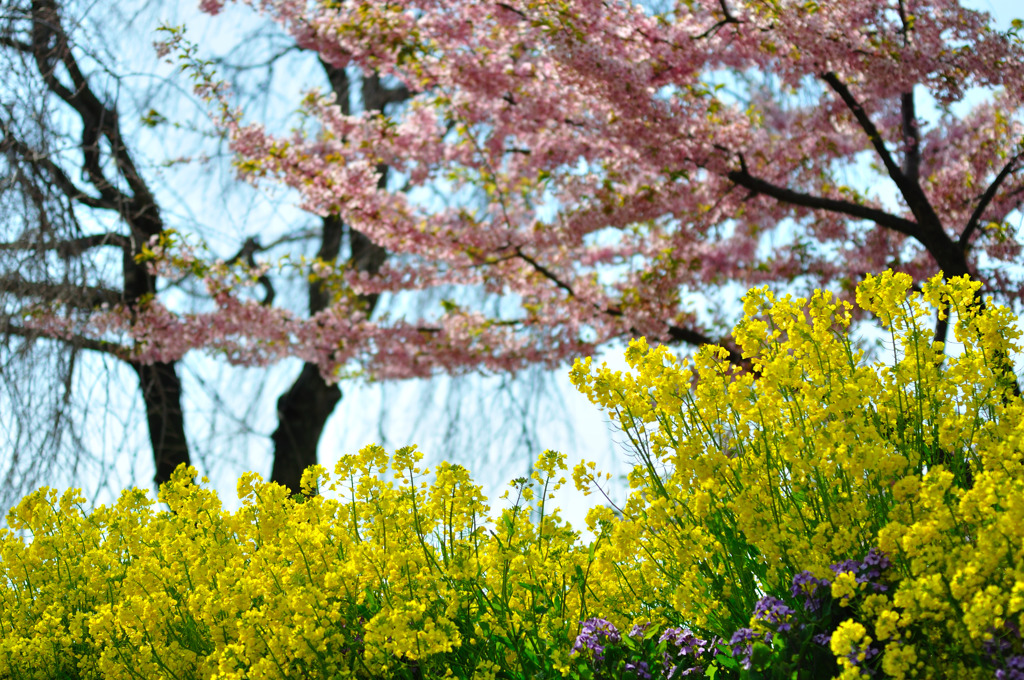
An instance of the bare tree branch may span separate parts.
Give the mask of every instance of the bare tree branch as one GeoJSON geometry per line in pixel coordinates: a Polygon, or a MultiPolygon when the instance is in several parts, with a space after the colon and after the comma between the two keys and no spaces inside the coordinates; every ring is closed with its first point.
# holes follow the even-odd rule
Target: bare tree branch
{"type": "Polygon", "coordinates": [[[60,258],[75,258],[94,248],[106,246],[110,246],[127,250],[131,250],[131,241],[119,233],[108,232],[71,239],[56,241],[37,241],[26,239],[4,243],[0,243],[0,251],[14,251],[55,252],[60,258]]]}
{"type": "Polygon", "coordinates": [[[30,342],[42,339],[61,343],[74,348],[83,349],[115,357],[126,361],[130,354],[130,349],[116,343],[99,340],[75,334],[57,336],[50,336],[37,329],[29,328],[5,322],[0,328],[4,334],[22,338],[30,342]]]}
{"type": "Polygon", "coordinates": [[[108,288],[70,283],[55,283],[47,281],[35,281],[27,279],[18,273],[0,274],[0,293],[6,293],[47,302],[55,302],[68,305],[80,309],[93,309],[105,304],[114,305],[124,301],[121,292],[108,288]]]}
{"type": "Polygon", "coordinates": [[[43,170],[49,177],[52,183],[67,197],[89,207],[111,210],[117,210],[119,206],[113,195],[92,196],[77,186],[62,169],[45,154],[38,152],[14,137],[8,126],[4,121],[0,120],[0,132],[3,136],[0,140],[0,153],[9,151],[15,153],[27,163],[43,170]]]}
{"type": "Polygon", "coordinates": [[[82,123],[81,149],[84,157],[83,167],[92,184],[106,203],[116,205],[128,224],[145,238],[160,232],[152,229],[156,210],[155,201],[145,181],[140,175],[130,154],[122,139],[116,108],[105,106],[93,91],[73,54],[67,37],[60,23],[58,7],[53,0],[32,0],[33,19],[32,38],[33,54],[40,74],[48,88],[78,113],[82,123]],[[106,138],[118,172],[132,192],[130,196],[116,189],[102,170],[100,139],[106,138]],[[66,86],[56,77],[56,66],[58,62],[63,65],[71,80],[71,87],[66,86]]]}
{"type": "MultiPolygon", "coordinates": [[[[60,305],[67,310],[91,310],[106,304],[131,304],[156,291],[156,278],[145,265],[134,261],[145,242],[165,229],[155,198],[123,138],[117,107],[93,89],[95,79],[83,70],[61,19],[62,6],[58,0],[24,0],[13,10],[18,19],[5,25],[1,48],[18,52],[15,75],[26,82],[13,92],[31,91],[31,99],[12,98],[0,120],[0,156],[11,168],[12,181],[4,188],[15,198],[21,195],[25,212],[17,216],[19,229],[0,243],[0,252],[15,255],[5,259],[6,271],[0,273],[0,290],[14,307],[5,311],[2,333],[27,338],[33,331],[18,325],[18,311],[27,312],[40,303],[60,305]],[[126,232],[83,233],[74,207],[115,212],[126,232]],[[70,160],[65,140],[69,140],[78,160],[70,160]],[[120,282],[107,281],[119,266],[120,282]],[[50,152],[55,140],[60,140],[60,152],[50,152]],[[111,257],[104,247],[120,249],[111,257]],[[49,111],[56,104],[60,115],[49,111]],[[71,179],[80,170],[81,180],[71,179]]],[[[175,362],[141,365],[122,348],[97,340],[55,333],[51,339],[65,345],[72,353],[85,347],[126,361],[138,376],[159,483],[166,482],[176,465],[190,462],[180,401],[182,389],[175,362]]],[[[75,364],[69,360],[63,382],[70,386],[75,364]]]]}
{"type": "Polygon", "coordinates": [[[728,361],[747,370],[752,370],[750,359],[744,359],[738,349],[723,340],[715,340],[705,334],[695,330],[681,327],[676,325],[669,325],[668,332],[670,338],[676,342],[686,343],[695,346],[713,345],[723,347],[728,353],[728,361]]]}
{"type": "Polygon", "coordinates": [[[838,94],[868,138],[886,169],[890,177],[896,185],[916,219],[921,230],[921,236],[935,238],[934,232],[943,233],[941,221],[928,200],[918,181],[910,179],[897,164],[889,152],[879,131],[860,103],[845,84],[841,81],[835,73],[829,72],[820,75],[822,79],[838,94]]]}
{"type": "Polygon", "coordinates": [[[902,171],[909,183],[919,184],[920,158],[920,132],[916,117],[916,112],[914,95],[912,91],[901,95],[901,107],[902,131],[904,138],[904,160],[902,171]]]}

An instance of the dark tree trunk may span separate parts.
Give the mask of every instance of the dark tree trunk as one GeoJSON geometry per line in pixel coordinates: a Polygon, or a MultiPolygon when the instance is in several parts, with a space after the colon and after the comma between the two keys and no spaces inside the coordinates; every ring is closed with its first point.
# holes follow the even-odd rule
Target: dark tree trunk
{"type": "Polygon", "coordinates": [[[334,384],[329,385],[324,381],[315,365],[306,363],[291,388],[280,397],[277,403],[278,427],[272,436],[274,447],[274,458],[271,481],[284,485],[294,493],[299,493],[301,477],[304,470],[317,462],[317,447],[326,422],[342,395],[340,388],[334,384]]]}
{"type": "MultiPolygon", "coordinates": [[[[278,427],[271,437],[274,447],[274,459],[270,480],[285,486],[294,494],[301,492],[301,477],[304,470],[317,462],[318,444],[327,420],[342,397],[342,392],[336,384],[326,384],[315,364],[305,363],[297,379],[277,402],[278,427]]],[[[348,259],[350,267],[375,274],[386,259],[385,249],[372,243],[364,234],[345,226],[337,216],[329,216],[323,219],[323,233],[318,258],[327,262],[335,261],[340,256],[343,237],[347,230],[349,247],[348,259]]],[[[368,77],[363,80],[362,94],[365,107],[380,110],[389,103],[403,100],[410,94],[404,88],[390,89],[383,86],[378,77],[368,77]]],[[[345,71],[322,62],[343,113],[349,113],[349,79],[345,71]]],[[[320,282],[314,281],[309,286],[309,311],[311,315],[325,309],[331,301],[320,282]]],[[[377,295],[362,296],[366,314],[370,316],[377,301],[377,295]]],[[[387,170],[384,166],[380,182],[386,184],[387,170]]]]}
{"type": "MultiPolygon", "coordinates": [[[[271,437],[274,447],[274,460],[270,480],[288,487],[293,494],[300,492],[301,477],[304,470],[317,462],[317,447],[325,425],[342,395],[340,388],[335,384],[326,384],[315,364],[305,363],[297,379],[277,402],[278,427],[271,437]]],[[[335,260],[340,252],[343,230],[342,221],[333,215],[323,219],[323,232],[318,257],[325,261],[335,260]]],[[[312,282],[309,287],[309,310],[312,315],[329,305],[329,296],[319,282],[312,282]]]]}
{"type": "MultiPolygon", "coordinates": [[[[31,40],[10,42],[8,47],[31,54],[47,91],[66,105],[66,113],[76,115],[81,125],[79,149],[81,155],[80,184],[59,165],[44,155],[36,161],[49,174],[51,182],[69,201],[114,214],[129,228],[130,235],[118,235],[113,240],[101,239],[87,246],[118,245],[122,250],[122,287],[119,300],[130,307],[156,292],[156,279],[147,268],[134,259],[147,241],[163,232],[164,224],[155,198],[123,138],[116,103],[102,92],[94,91],[89,75],[80,67],[62,23],[62,4],[56,0],[30,0],[31,40]]],[[[175,362],[145,365],[121,355],[137,373],[145,407],[158,485],[166,483],[178,465],[190,463],[181,403],[182,387],[175,362]]],[[[8,139],[8,145],[18,149],[16,142],[8,139]]]]}
{"type": "Polygon", "coordinates": [[[144,401],[149,432],[156,470],[155,481],[158,487],[169,481],[173,471],[181,464],[190,465],[190,459],[181,404],[181,382],[176,370],[176,362],[148,364],[131,363],[139,378],[140,389],[144,401]]]}

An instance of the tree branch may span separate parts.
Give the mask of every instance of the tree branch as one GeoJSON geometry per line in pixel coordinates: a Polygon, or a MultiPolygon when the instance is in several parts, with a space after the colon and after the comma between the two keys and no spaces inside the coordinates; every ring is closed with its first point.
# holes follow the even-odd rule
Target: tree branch
{"type": "MultiPolygon", "coordinates": [[[[254,256],[256,252],[260,252],[264,250],[257,237],[249,237],[244,242],[239,251],[231,258],[227,260],[226,264],[231,265],[237,263],[242,263],[251,267],[255,267],[256,265],[254,256]]],[[[261,304],[265,306],[272,305],[276,292],[271,280],[266,274],[262,274],[256,281],[264,288],[264,298],[261,304]]]]}
{"type": "Polygon", "coordinates": [[[383,113],[385,106],[392,103],[398,103],[406,101],[411,97],[411,92],[403,83],[393,87],[386,87],[381,84],[379,75],[375,73],[364,77],[362,90],[364,111],[378,111],[383,113]]]}
{"type": "Polygon", "coordinates": [[[929,234],[929,238],[935,238],[934,234],[942,231],[941,222],[917,181],[912,181],[895,162],[888,150],[880,133],[862,106],[835,73],[829,72],[820,76],[841,98],[867,136],[883,163],[889,175],[901,193],[922,229],[929,234]]]}
{"type": "Polygon", "coordinates": [[[744,359],[739,351],[733,347],[727,346],[723,341],[716,341],[701,332],[674,325],[669,325],[669,336],[673,341],[686,343],[697,346],[710,345],[716,345],[724,348],[728,353],[728,360],[733,364],[749,370],[753,367],[749,359],[744,359]]]}
{"type": "Polygon", "coordinates": [[[966,248],[972,235],[980,225],[980,221],[984,212],[994,198],[1003,182],[1016,170],[1015,166],[1022,157],[1022,152],[1018,152],[1005,164],[999,173],[983,194],[959,238],[958,243],[962,250],[966,248]]]}
{"type": "Polygon", "coordinates": [[[31,250],[37,252],[45,252],[54,251],[62,258],[74,258],[95,247],[108,246],[118,247],[124,250],[131,250],[131,240],[120,234],[114,233],[101,233],[62,241],[36,242],[25,239],[0,244],[0,251],[10,251],[31,250]]]}
{"type": "MultiPolygon", "coordinates": [[[[741,355],[735,348],[727,346],[724,342],[716,341],[700,332],[670,324],[668,324],[668,337],[675,342],[684,342],[698,347],[704,345],[715,345],[723,347],[727,350],[729,362],[749,371],[752,367],[750,360],[743,359],[741,355]]],[[[555,285],[564,290],[572,297],[576,299],[576,294],[570,286],[545,267],[531,257],[524,254],[520,247],[516,246],[515,251],[518,256],[529,264],[546,278],[552,281],[555,285]]],[[[624,316],[623,312],[616,308],[601,308],[595,305],[598,312],[619,318],[624,316]]],[[[634,327],[630,327],[629,332],[634,336],[640,336],[639,331],[634,327]]]]}
{"type": "Polygon", "coordinates": [[[718,0],[723,13],[723,19],[717,22],[706,31],[694,37],[697,39],[703,39],[715,35],[720,29],[729,24],[739,24],[743,22],[733,16],[727,4],[726,0],[718,0]]]}
{"type": "Polygon", "coordinates": [[[19,41],[8,35],[0,35],[0,46],[11,48],[17,51],[25,53],[32,53],[32,48],[31,44],[19,41]]]}
{"type": "Polygon", "coordinates": [[[51,336],[37,329],[28,328],[8,323],[0,325],[0,334],[19,337],[31,342],[39,339],[43,339],[63,343],[75,348],[83,349],[112,356],[130,363],[129,357],[130,351],[125,347],[116,343],[95,339],[73,334],[69,336],[51,336]]]}
{"type": "Polygon", "coordinates": [[[3,136],[0,140],[0,153],[9,151],[15,153],[27,163],[44,171],[50,178],[52,183],[69,199],[97,209],[117,210],[119,205],[116,201],[102,195],[98,197],[93,196],[80,189],[68,176],[63,169],[51,160],[47,155],[39,153],[14,136],[6,122],[0,120],[0,132],[3,136]]]}
{"type": "MultiPolygon", "coordinates": [[[[68,39],[60,24],[58,8],[52,0],[33,0],[32,50],[39,71],[47,87],[77,112],[83,124],[81,148],[85,158],[83,168],[104,201],[118,205],[121,213],[134,230],[139,227],[138,220],[148,213],[156,211],[156,203],[145,182],[139,173],[122,139],[116,109],[105,106],[95,94],[73,55],[68,39]],[[132,192],[131,197],[116,189],[101,170],[99,141],[101,137],[106,138],[110,146],[110,153],[120,174],[132,192]],[[71,90],[59,81],[55,74],[54,61],[62,62],[71,79],[71,90]]],[[[141,228],[140,232],[147,238],[155,233],[151,228],[141,228]]]]}
{"type": "Polygon", "coordinates": [[[821,197],[799,192],[772,184],[764,180],[751,176],[741,157],[742,170],[727,173],[728,179],[738,185],[755,192],[769,196],[783,202],[813,209],[830,211],[870,221],[882,226],[915,238],[919,238],[919,228],[916,223],[881,210],[843,200],[821,197]]]}
{"type": "Polygon", "coordinates": [[[518,15],[521,19],[526,19],[528,18],[526,14],[520,10],[519,10],[504,2],[495,2],[496,6],[500,7],[508,11],[518,15]]]}
{"type": "Polygon", "coordinates": [[[123,302],[122,294],[116,290],[94,286],[32,281],[24,278],[18,272],[0,276],[0,292],[36,299],[46,302],[59,302],[80,309],[94,309],[104,304],[115,305],[123,302]]]}
{"type": "Polygon", "coordinates": [[[560,279],[552,272],[530,256],[525,254],[518,245],[514,249],[517,256],[526,262],[543,276],[551,281],[558,287],[564,290],[573,298],[577,297],[572,287],[560,279]]]}
{"type": "Polygon", "coordinates": [[[904,140],[904,161],[902,171],[908,182],[919,184],[920,156],[920,132],[917,122],[914,95],[912,91],[901,95],[901,107],[902,129],[904,140]]]}
{"type": "Polygon", "coordinates": [[[888,150],[880,133],[863,108],[844,83],[832,72],[827,72],[820,76],[840,97],[854,116],[860,127],[865,132],[886,168],[891,178],[902,188],[905,178],[901,170],[897,165],[888,150]]]}

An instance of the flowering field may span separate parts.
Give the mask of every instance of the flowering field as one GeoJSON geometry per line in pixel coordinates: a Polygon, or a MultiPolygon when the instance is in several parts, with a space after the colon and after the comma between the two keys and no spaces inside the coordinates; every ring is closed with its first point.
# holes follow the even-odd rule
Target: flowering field
{"type": "MultiPolygon", "coordinates": [[[[1023,678],[1024,648],[1020,634],[1024,604],[1024,408],[1011,371],[1019,334],[1008,309],[977,302],[972,281],[934,279],[918,293],[905,275],[887,273],[861,283],[856,301],[889,332],[892,361],[869,363],[849,339],[850,307],[823,292],[798,301],[755,289],[747,295],[735,338],[753,369],[743,374],[714,347],[683,361],[641,339],[630,344],[625,375],[581,359],[572,369],[573,382],[616,421],[636,449],[630,496],[621,509],[599,504],[587,517],[594,541],[586,545],[549,505],[552,492],[565,481],[564,456],[549,451],[540,456],[532,478],[515,480],[496,514],[464,467],[444,463],[422,470],[415,447],[389,453],[373,445],[341,460],[332,473],[316,465],[304,475],[304,494],[295,497],[249,473],[237,482],[242,508],[229,514],[193,469],[180,468],[160,492],[163,511],[141,490],[126,490],[116,505],[85,511],[81,495],[41,489],[12,509],[0,539],[0,678],[645,678],[1023,678]],[[936,309],[949,314],[962,351],[949,357],[927,327],[936,309]]],[[[571,473],[580,489],[599,492],[609,479],[585,463],[571,473]]]]}

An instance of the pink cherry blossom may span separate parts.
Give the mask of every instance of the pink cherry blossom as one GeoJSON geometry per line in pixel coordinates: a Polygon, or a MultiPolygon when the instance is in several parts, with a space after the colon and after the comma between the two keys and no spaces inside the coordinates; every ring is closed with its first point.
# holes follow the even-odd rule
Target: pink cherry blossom
{"type": "MultiPolygon", "coordinates": [[[[298,191],[304,208],[319,215],[334,213],[395,256],[373,277],[319,263],[313,271],[354,293],[309,319],[257,303],[238,279],[216,266],[205,274],[214,309],[190,313],[172,312],[155,300],[137,309],[101,310],[72,330],[40,315],[49,333],[72,332],[119,338],[144,361],[167,361],[199,347],[240,363],[261,364],[292,356],[317,363],[328,378],[354,366],[380,379],[422,376],[441,371],[513,371],[535,362],[553,366],[614,340],[641,334],[661,343],[729,342],[724,333],[739,290],[768,282],[800,292],[818,285],[849,294],[862,275],[892,267],[922,280],[937,272],[974,275],[1009,304],[1024,303],[1024,281],[1012,265],[1022,252],[1011,217],[1024,200],[1024,50],[1019,39],[993,29],[988,15],[951,0],[833,0],[827,3],[703,0],[669,3],[661,15],[626,0],[399,0],[328,4],[280,0],[250,0],[247,4],[269,16],[327,61],[396,79],[416,95],[396,113],[345,115],[332,99],[311,91],[302,106],[320,125],[310,136],[275,137],[231,107],[230,93],[211,82],[205,85],[249,181],[282,183],[298,191]],[[509,303],[479,309],[445,308],[421,319],[366,318],[354,296],[452,286],[475,287],[509,303]],[[408,192],[378,186],[382,163],[401,173],[408,192]],[[441,188],[453,198],[444,206],[416,199],[415,189],[441,188]],[[706,296],[710,313],[698,314],[687,302],[695,294],[706,296]]],[[[172,251],[154,264],[163,277],[188,263],[172,251]]],[[[203,11],[217,13],[224,3],[203,0],[203,11]]]]}

